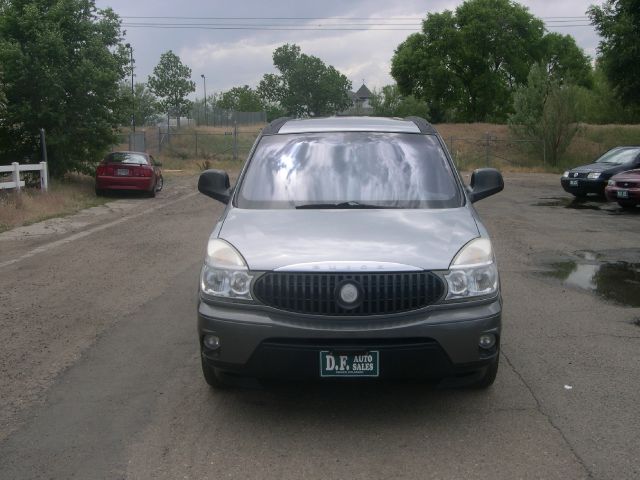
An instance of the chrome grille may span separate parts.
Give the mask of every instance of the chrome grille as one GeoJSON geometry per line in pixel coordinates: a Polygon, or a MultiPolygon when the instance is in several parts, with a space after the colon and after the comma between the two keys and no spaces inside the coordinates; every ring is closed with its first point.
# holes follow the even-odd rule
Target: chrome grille
{"type": "Polygon", "coordinates": [[[442,280],[431,272],[421,271],[419,272],[372,273],[323,273],[269,272],[259,277],[254,284],[253,291],[255,298],[266,305],[279,309],[299,313],[317,315],[353,316],[380,315],[397,313],[420,309],[438,301],[444,294],[444,285],[442,280]],[[349,281],[359,286],[362,292],[362,301],[353,308],[344,308],[338,304],[336,289],[343,281],[349,281]]]}

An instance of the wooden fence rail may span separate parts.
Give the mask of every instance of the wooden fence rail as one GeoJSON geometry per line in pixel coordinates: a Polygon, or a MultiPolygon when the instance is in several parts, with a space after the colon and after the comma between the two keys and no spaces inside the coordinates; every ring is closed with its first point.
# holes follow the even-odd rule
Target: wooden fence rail
{"type": "Polygon", "coordinates": [[[9,182],[0,182],[0,189],[8,189],[13,188],[19,192],[21,188],[25,186],[25,182],[20,179],[20,172],[29,171],[40,171],[40,183],[42,191],[48,191],[48,168],[46,162],[41,162],[38,164],[25,164],[21,165],[14,161],[10,166],[0,166],[0,173],[12,173],[12,180],[9,182]]]}

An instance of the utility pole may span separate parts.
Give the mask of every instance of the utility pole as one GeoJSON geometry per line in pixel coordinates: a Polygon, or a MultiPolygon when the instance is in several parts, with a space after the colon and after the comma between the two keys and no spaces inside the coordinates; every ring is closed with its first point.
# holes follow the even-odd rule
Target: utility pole
{"type": "Polygon", "coordinates": [[[204,96],[205,120],[205,125],[207,125],[208,127],[207,108],[207,102],[206,83],[206,77],[204,74],[200,74],[203,80],[204,96]]]}
{"type": "Polygon", "coordinates": [[[134,82],[134,72],[133,51],[132,44],[128,43],[125,46],[129,49],[130,53],[131,78],[131,85],[132,103],[131,124],[133,133],[135,134],[135,105],[134,82]]]}

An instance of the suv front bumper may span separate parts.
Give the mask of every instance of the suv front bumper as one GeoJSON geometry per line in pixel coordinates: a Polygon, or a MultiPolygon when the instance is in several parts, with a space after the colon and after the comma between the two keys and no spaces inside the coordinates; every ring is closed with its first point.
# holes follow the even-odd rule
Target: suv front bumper
{"type": "Polygon", "coordinates": [[[443,305],[405,314],[381,318],[371,317],[358,318],[302,316],[265,308],[219,304],[214,305],[200,301],[198,307],[198,330],[203,360],[223,373],[264,378],[297,379],[319,377],[319,352],[323,350],[343,352],[362,352],[375,350],[380,352],[380,378],[437,378],[459,375],[482,370],[493,361],[498,353],[501,327],[501,298],[497,297],[479,302],[443,305]],[[489,350],[480,349],[478,342],[481,334],[492,333],[497,339],[495,347],[489,350]],[[211,351],[203,345],[204,335],[216,335],[220,340],[220,348],[211,351]]]}

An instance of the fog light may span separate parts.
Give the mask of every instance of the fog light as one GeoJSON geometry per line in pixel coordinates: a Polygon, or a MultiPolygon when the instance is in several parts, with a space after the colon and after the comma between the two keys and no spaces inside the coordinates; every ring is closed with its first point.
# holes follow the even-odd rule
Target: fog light
{"type": "Polygon", "coordinates": [[[220,338],[214,335],[205,335],[203,342],[205,347],[210,350],[216,350],[220,348],[220,338]]]}
{"type": "Polygon", "coordinates": [[[496,342],[496,338],[495,335],[491,334],[484,334],[479,337],[479,346],[484,349],[489,349],[493,348],[496,342]]]}

